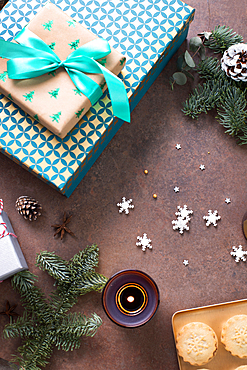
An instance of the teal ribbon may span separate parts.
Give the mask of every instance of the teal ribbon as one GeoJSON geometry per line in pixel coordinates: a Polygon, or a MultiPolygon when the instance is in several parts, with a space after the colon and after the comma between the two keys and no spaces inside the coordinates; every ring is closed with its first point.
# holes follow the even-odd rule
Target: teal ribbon
{"type": "Polygon", "coordinates": [[[85,74],[103,74],[108,87],[113,109],[113,114],[117,117],[125,121],[130,122],[130,112],[129,103],[125,87],[121,79],[108,70],[96,60],[106,57],[111,51],[109,44],[105,39],[98,38],[85,44],[69,54],[63,62],[48,45],[40,38],[28,29],[25,28],[14,38],[19,44],[6,41],[0,39],[0,56],[9,59],[7,62],[7,70],[9,79],[28,79],[40,76],[46,73],[52,72],[61,67],[64,67],[75,85],[90,101],[93,106],[102,95],[102,90],[97,83],[85,74]]]}

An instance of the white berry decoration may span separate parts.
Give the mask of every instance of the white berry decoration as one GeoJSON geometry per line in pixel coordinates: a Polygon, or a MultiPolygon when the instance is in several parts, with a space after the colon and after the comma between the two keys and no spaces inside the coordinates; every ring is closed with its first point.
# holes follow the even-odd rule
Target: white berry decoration
{"type": "Polygon", "coordinates": [[[216,209],[212,214],[212,210],[208,210],[208,214],[207,216],[203,216],[203,219],[206,220],[206,226],[210,226],[210,224],[213,224],[216,228],[217,224],[216,222],[222,218],[218,215],[218,211],[216,209]]]}
{"type": "Polygon", "coordinates": [[[246,44],[241,43],[230,46],[224,53],[222,58],[221,59],[221,66],[225,73],[234,80],[239,81],[247,81],[247,44],[246,44]]]}
{"type": "Polygon", "coordinates": [[[124,197],[122,197],[122,201],[121,203],[117,203],[117,206],[120,207],[119,212],[120,213],[124,212],[125,214],[129,214],[129,209],[133,209],[134,207],[134,205],[130,204],[132,201],[132,199],[126,200],[126,198],[124,197]]]}
{"type": "Polygon", "coordinates": [[[152,245],[149,243],[151,243],[151,239],[147,238],[147,234],[145,233],[144,232],[143,237],[137,236],[137,238],[139,241],[140,242],[136,242],[136,246],[141,246],[143,252],[144,251],[145,253],[146,249],[147,248],[152,249],[152,245]]]}
{"type": "Polygon", "coordinates": [[[246,260],[245,254],[246,255],[247,255],[247,251],[243,251],[242,249],[242,245],[239,245],[238,248],[234,246],[231,248],[234,250],[229,253],[235,258],[235,262],[237,262],[237,263],[241,260],[245,262],[246,260]]]}

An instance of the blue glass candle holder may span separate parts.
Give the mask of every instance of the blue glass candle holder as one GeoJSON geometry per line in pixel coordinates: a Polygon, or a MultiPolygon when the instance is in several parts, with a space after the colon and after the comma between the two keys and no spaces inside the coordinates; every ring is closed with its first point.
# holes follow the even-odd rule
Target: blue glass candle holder
{"type": "Polygon", "coordinates": [[[147,323],[155,314],[158,308],[160,299],[159,298],[159,291],[157,286],[153,279],[150,276],[143,272],[138,270],[122,270],[111,277],[106,284],[102,293],[102,301],[103,307],[108,317],[115,323],[123,327],[133,328],[141,326],[147,323]]]}

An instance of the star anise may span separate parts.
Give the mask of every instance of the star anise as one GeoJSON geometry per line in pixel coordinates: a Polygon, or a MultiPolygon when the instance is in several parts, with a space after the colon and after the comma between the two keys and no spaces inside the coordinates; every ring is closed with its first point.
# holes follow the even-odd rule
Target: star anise
{"type": "Polygon", "coordinates": [[[73,232],[66,226],[70,221],[72,217],[72,215],[70,215],[67,219],[66,216],[66,212],[64,212],[63,221],[63,223],[61,224],[55,224],[50,226],[56,228],[57,228],[56,233],[55,231],[54,237],[60,233],[61,233],[61,240],[63,239],[64,235],[66,232],[73,236],[75,236],[73,232]]]}
{"type": "Polygon", "coordinates": [[[5,311],[0,312],[0,315],[5,315],[9,317],[10,320],[10,317],[19,316],[21,316],[18,313],[14,312],[14,311],[17,306],[17,304],[16,304],[12,306],[11,307],[9,301],[6,302],[6,307],[5,311]]]}

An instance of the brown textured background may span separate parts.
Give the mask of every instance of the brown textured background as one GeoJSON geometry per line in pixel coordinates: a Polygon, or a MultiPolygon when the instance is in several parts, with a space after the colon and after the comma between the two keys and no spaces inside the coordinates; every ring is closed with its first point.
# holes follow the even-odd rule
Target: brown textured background
{"type": "MultiPolygon", "coordinates": [[[[120,269],[133,268],[142,270],[151,275],[159,287],[161,302],[156,316],[142,328],[128,330],[114,325],[103,312],[100,294],[92,293],[80,298],[73,311],[81,311],[89,314],[95,311],[102,317],[103,323],[94,338],[83,338],[81,349],[67,353],[55,350],[47,370],[85,369],[90,370],[177,370],[178,366],[171,325],[171,316],[178,310],[246,298],[246,263],[236,264],[230,254],[231,248],[240,244],[247,250],[247,242],[242,233],[242,218],[247,209],[246,177],[247,165],[247,146],[238,146],[235,139],[228,136],[214,118],[215,112],[200,116],[197,122],[185,117],[181,111],[181,102],[185,100],[194,84],[193,80],[183,87],[176,86],[172,93],[168,79],[176,69],[176,57],[187,47],[185,42],[179,52],[175,55],[133,112],[131,125],[125,123],[68,200],[0,153],[0,196],[4,201],[4,207],[12,223],[31,271],[39,276],[39,283],[47,293],[52,289],[53,280],[34,266],[36,253],[42,250],[54,251],[68,260],[81,248],[96,242],[100,248],[100,263],[98,271],[109,277],[120,269]],[[43,204],[43,216],[37,221],[31,224],[18,215],[14,207],[16,198],[21,195],[31,195],[43,204]],[[176,206],[186,204],[194,211],[190,225],[190,230],[182,235],[172,229],[171,221],[175,218],[176,206]],[[69,227],[76,235],[76,239],[67,234],[63,242],[53,238],[54,231],[50,225],[61,221],[64,210],[74,215],[69,227]],[[144,253],[135,245],[137,236],[145,232],[152,241],[153,250],[144,253]],[[128,216],[119,213],[116,204],[123,196],[133,199],[134,208],[128,216]],[[217,227],[206,227],[203,218],[209,209],[217,209],[221,218],[217,227]],[[173,192],[174,186],[180,186],[180,193],[173,192]],[[189,266],[184,267],[183,259],[189,259],[189,266]],[[224,203],[226,196],[231,198],[231,204],[224,203]],[[200,164],[205,164],[205,171],[199,171],[200,164]],[[177,143],[181,143],[181,150],[174,149],[177,143]],[[155,201],[151,195],[155,192],[159,196],[155,201]],[[149,174],[145,177],[143,169],[148,169],[149,174]]],[[[227,24],[247,40],[246,19],[246,1],[214,0],[189,0],[188,4],[196,8],[195,19],[190,28],[189,38],[201,31],[213,29],[217,25],[227,24]]],[[[21,311],[18,294],[12,291],[9,278],[0,285],[0,308],[3,308],[7,299],[13,304],[19,302],[17,310],[21,311]]],[[[0,338],[0,357],[8,360],[20,342],[16,340],[6,341],[0,338]]],[[[0,332],[7,321],[7,317],[0,316],[0,332]]]]}

